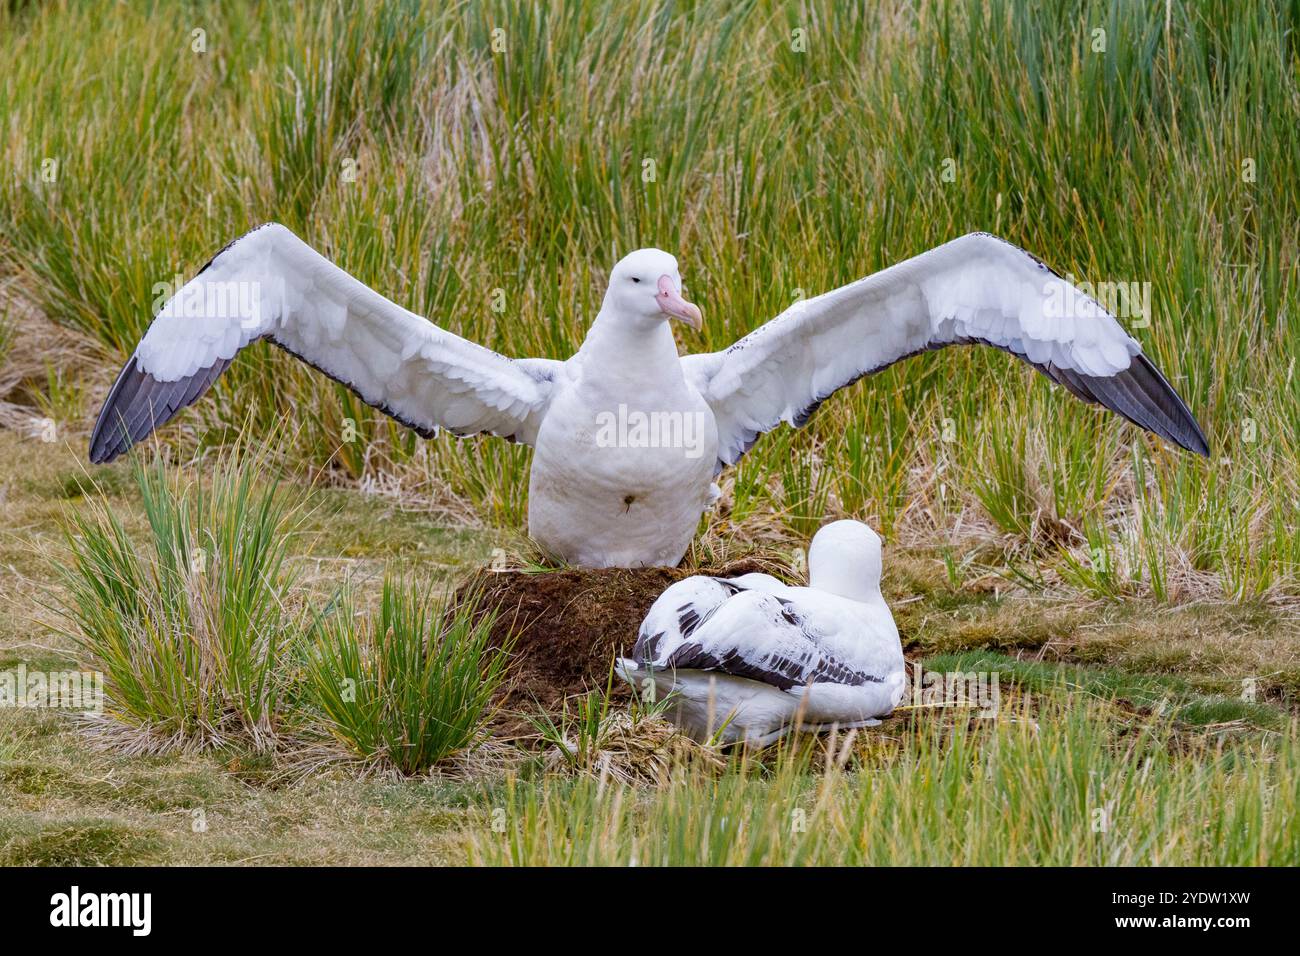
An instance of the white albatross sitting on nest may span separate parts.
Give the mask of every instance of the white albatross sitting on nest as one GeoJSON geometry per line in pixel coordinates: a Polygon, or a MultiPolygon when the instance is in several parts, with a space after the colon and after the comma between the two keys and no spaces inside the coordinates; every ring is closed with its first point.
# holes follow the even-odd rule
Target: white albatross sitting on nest
{"type": "Polygon", "coordinates": [[[667,714],[694,738],[767,745],[795,727],[805,731],[870,726],[892,711],[904,693],[905,667],[900,638],[891,613],[880,592],[881,544],[875,532],[861,522],[843,520],[824,525],[813,538],[808,555],[809,587],[791,587],[766,574],[749,574],[730,579],[701,576],[687,578],[667,588],[647,613],[631,655],[616,662],[617,673],[644,695],[653,682],[656,700],[674,694],[667,714]]]}
{"type": "Polygon", "coordinates": [[[1175,445],[1208,455],[1205,437],[1186,405],[1115,319],[1029,254],[988,234],[970,234],[846,286],[795,305],[720,353],[679,356],[668,319],[700,328],[701,312],[684,298],[676,258],[653,248],[631,253],[615,266],[599,313],[578,352],[566,361],[508,358],[447,331],[385,298],[327,260],[282,225],[262,225],[226,247],[165,303],[111,389],[91,436],[90,461],[109,462],[202,395],[244,346],[265,338],[352,389],[361,399],[429,438],[442,428],[460,436],[487,433],[534,446],[529,495],[529,533],[552,556],[583,567],[676,565],[688,548],[702,512],[712,500],[716,473],[739,460],[760,435],[785,422],[801,427],[828,395],[915,353],[956,344],[985,343],[1020,357],[1085,401],[1100,403],[1175,445]]]}

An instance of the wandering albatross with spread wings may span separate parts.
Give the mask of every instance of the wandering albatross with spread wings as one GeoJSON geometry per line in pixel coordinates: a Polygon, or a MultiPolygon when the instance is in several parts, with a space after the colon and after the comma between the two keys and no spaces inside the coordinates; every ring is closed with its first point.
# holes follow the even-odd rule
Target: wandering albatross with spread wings
{"type": "Polygon", "coordinates": [[[683,298],[677,260],[656,248],[632,252],[613,268],[602,306],[578,352],[566,361],[506,357],[456,335],[390,301],[326,259],[282,225],[270,222],[229,244],[165,303],[112,387],[90,438],[90,461],[109,462],[202,396],[243,347],[266,338],[353,390],[361,399],[429,438],[442,428],[460,436],[487,433],[534,446],[529,493],[529,534],[552,556],[580,566],[674,566],[686,552],[721,469],[737,462],[761,435],[784,422],[800,427],[830,394],[905,357],[950,345],[982,343],[1010,352],[1084,400],[1101,404],[1173,444],[1207,456],[1207,439],[1183,400],[1113,317],[1031,255],[989,234],[970,234],[826,294],[799,302],[721,352],[679,356],[668,319],[700,328],[701,312],[683,298]]]}

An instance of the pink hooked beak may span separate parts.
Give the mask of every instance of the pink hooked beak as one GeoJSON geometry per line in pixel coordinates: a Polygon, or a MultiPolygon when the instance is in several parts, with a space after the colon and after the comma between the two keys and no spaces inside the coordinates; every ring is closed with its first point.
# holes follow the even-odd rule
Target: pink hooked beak
{"type": "Polygon", "coordinates": [[[657,282],[658,293],[656,297],[661,311],[684,322],[698,332],[702,327],[702,315],[698,307],[684,299],[670,276],[664,273],[657,282]]]}

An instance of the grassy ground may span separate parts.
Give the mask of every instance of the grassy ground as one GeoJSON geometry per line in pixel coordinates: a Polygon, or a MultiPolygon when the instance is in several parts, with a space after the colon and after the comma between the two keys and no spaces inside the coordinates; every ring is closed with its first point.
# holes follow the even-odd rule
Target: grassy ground
{"type": "MultiPolygon", "coordinates": [[[[1185,862],[1295,863],[1300,754],[1295,753],[1295,680],[1300,668],[1300,625],[1271,605],[1103,603],[1081,597],[1029,595],[983,577],[952,583],[942,557],[928,550],[893,547],[887,555],[886,585],[908,645],[932,672],[999,672],[1004,701],[997,721],[966,721],[966,713],[907,711],[852,744],[846,766],[828,771],[822,746],[767,756],[762,764],[715,775],[691,769],[665,789],[636,789],[546,773],[524,754],[408,780],[360,776],[344,766],[299,773],[275,755],[255,756],[233,747],[202,755],[128,756],[96,745],[66,712],[0,710],[0,861],[7,863],[275,863],[602,862],[1185,862]],[[727,829],[727,814],[745,821],[739,838],[727,829]],[[1094,830],[1097,809],[1113,814],[1106,829],[1094,830]],[[1254,700],[1242,698],[1245,678],[1256,678],[1254,700]]],[[[0,540],[0,560],[11,583],[0,606],[0,668],[64,669],[79,656],[45,605],[60,591],[55,568],[64,558],[57,528],[68,512],[89,509],[80,449],[0,433],[0,484],[9,521],[0,540]]],[[[395,564],[450,583],[488,556],[500,537],[480,528],[450,527],[357,491],[297,489],[309,515],[290,548],[307,594],[326,598],[348,574],[373,596],[384,566],[395,564]]],[[[98,476],[130,531],[143,536],[145,520],[125,462],[98,476]]]]}
{"type": "MultiPolygon", "coordinates": [[[[752,547],[788,559],[826,515],[864,517],[886,533],[886,585],[911,652],[934,670],[999,670],[1012,690],[1007,719],[965,728],[955,715],[901,715],[829,773],[809,754],[778,755],[714,781],[693,770],[669,788],[633,791],[585,780],[541,779],[531,765],[401,782],[327,770],[293,782],[270,761],[237,753],[141,758],[96,750],[67,715],[0,710],[0,862],[819,861],[1296,862],[1296,702],[1300,687],[1300,377],[1293,372],[1299,330],[1300,4],[1290,3],[829,3],[435,4],[122,4],[103,2],[0,3],[0,158],[0,568],[0,668],[62,666],[76,654],[47,609],[61,564],[59,516],[104,496],[134,534],[146,524],[126,466],[84,470],[85,433],[110,378],[148,321],[158,284],[192,272],[229,238],[268,218],[284,222],[364,281],[440,324],[512,355],[568,356],[581,339],[612,261],[638,244],[674,250],[707,325],[681,341],[685,350],[718,349],[803,295],[828,289],[975,228],[996,231],[1084,281],[1149,283],[1150,314],[1124,319],[1204,423],[1214,452],[1208,462],[1178,454],[1067,397],[1001,355],[961,349],[909,360],[835,398],[804,431],[769,434],[733,472],[689,559],[702,565],[752,547]],[[1112,799],[1114,827],[1092,828],[1112,799]],[[863,821],[893,821],[868,840],[863,821]]],[[[243,430],[280,440],[283,470],[310,517],[289,548],[307,594],[325,595],[349,576],[370,593],[391,564],[449,583],[519,537],[529,451],[489,441],[418,440],[274,350],[252,348],[163,438],[182,462],[243,430]],[[344,419],[360,423],[358,440],[342,441],[344,419]]]]}

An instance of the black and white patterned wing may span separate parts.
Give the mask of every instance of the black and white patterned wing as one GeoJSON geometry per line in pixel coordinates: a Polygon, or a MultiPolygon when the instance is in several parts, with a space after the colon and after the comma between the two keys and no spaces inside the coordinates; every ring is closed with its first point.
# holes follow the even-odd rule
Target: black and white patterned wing
{"type": "Polygon", "coordinates": [[[845,286],[794,305],[723,351],[682,358],[686,375],[714,411],[720,438],[718,468],[736,463],[761,435],[785,422],[800,428],[823,401],[836,391],[909,356],[954,345],[986,344],[1015,355],[1086,402],[1098,403],[1173,444],[1207,456],[1207,439],[1187,406],[1135,341],[1104,308],[1028,253],[994,236],[975,232],[845,286]]]}
{"type": "Polygon", "coordinates": [[[428,437],[442,427],[458,435],[488,433],[532,444],[549,399],[559,363],[541,359],[514,360],[455,335],[380,295],[315,251],[284,226],[270,222],[228,245],[164,304],[111,389],[91,435],[90,460],[109,462],[203,395],[244,346],[264,337],[353,390],[362,400],[428,437]]]}

